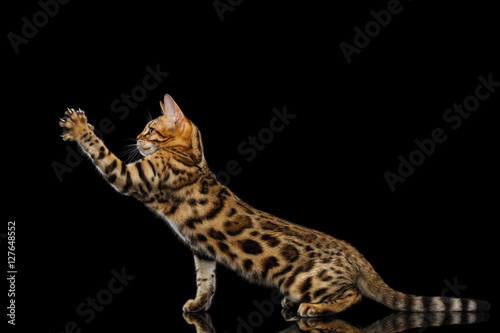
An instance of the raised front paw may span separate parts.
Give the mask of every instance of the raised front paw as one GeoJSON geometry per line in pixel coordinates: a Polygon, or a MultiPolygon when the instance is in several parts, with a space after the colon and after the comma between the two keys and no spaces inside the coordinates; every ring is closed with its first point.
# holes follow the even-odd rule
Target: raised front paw
{"type": "Polygon", "coordinates": [[[92,132],[94,127],[87,123],[87,119],[84,112],[80,109],[76,110],[68,108],[63,118],[60,117],[59,126],[63,128],[63,132],[61,136],[64,140],[78,141],[80,139],[87,133],[92,132]]]}

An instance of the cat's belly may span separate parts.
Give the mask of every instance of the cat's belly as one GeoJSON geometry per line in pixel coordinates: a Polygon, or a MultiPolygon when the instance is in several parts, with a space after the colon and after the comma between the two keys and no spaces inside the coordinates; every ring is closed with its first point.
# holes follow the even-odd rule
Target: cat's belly
{"type": "Polygon", "coordinates": [[[167,217],[163,216],[162,217],[167,223],[174,232],[181,240],[187,244],[191,245],[188,239],[187,235],[184,234],[181,230],[178,224],[172,220],[167,217]]]}

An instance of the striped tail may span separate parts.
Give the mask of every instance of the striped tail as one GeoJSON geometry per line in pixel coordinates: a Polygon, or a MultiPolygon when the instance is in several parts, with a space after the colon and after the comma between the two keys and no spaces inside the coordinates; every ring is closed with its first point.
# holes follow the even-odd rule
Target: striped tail
{"type": "Polygon", "coordinates": [[[412,329],[418,328],[437,327],[449,325],[459,325],[480,323],[489,320],[489,313],[483,313],[443,312],[421,312],[419,313],[395,313],[361,330],[362,333],[394,333],[406,331],[412,329]]]}
{"type": "Polygon", "coordinates": [[[463,298],[435,297],[425,297],[406,294],[396,291],[388,286],[376,272],[366,259],[360,257],[362,265],[359,265],[361,273],[357,281],[357,286],[363,295],[373,299],[385,305],[390,308],[398,311],[413,312],[487,312],[490,308],[490,304],[485,301],[463,298]]]}

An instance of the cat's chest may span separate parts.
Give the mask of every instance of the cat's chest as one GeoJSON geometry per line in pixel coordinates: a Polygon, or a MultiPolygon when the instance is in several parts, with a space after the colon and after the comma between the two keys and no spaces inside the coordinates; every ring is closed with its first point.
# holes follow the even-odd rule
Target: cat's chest
{"type": "Polygon", "coordinates": [[[171,228],[178,237],[184,242],[188,244],[190,244],[188,235],[185,232],[180,226],[178,223],[177,223],[171,218],[164,216],[162,216],[163,218],[166,222],[171,228]]]}

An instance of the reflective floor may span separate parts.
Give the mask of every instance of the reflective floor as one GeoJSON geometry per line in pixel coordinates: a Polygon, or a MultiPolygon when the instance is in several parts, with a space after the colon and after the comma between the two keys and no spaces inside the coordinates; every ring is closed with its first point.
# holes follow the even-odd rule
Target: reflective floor
{"type": "MultiPolygon", "coordinates": [[[[485,313],[394,313],[365,327],[360,327],[336,317],[302,318],[296,318],[293,312],[288,312],[283,309],[282,314],[284,320],[290,322],[290,326],[284,330],[272,331],[265,328],[262,321],[261,323],[240,321],[234,332],[239,333],[268,332],[287,333],[312,332],[319,333],[334,332],[359,333],[363,332],[370,333],[392,333],[401,332],[414,329],[418,332],[424,332],[427,328],[457,325],[472,325],[478,323],[489,321],[489,314],[485,313]]],[[[192,313],[190,314],[183,314],[185,321],[193,327],[192,333],[214,333],[218,332],[212,321],[210,314],[206,313],[192,313]]]]}

